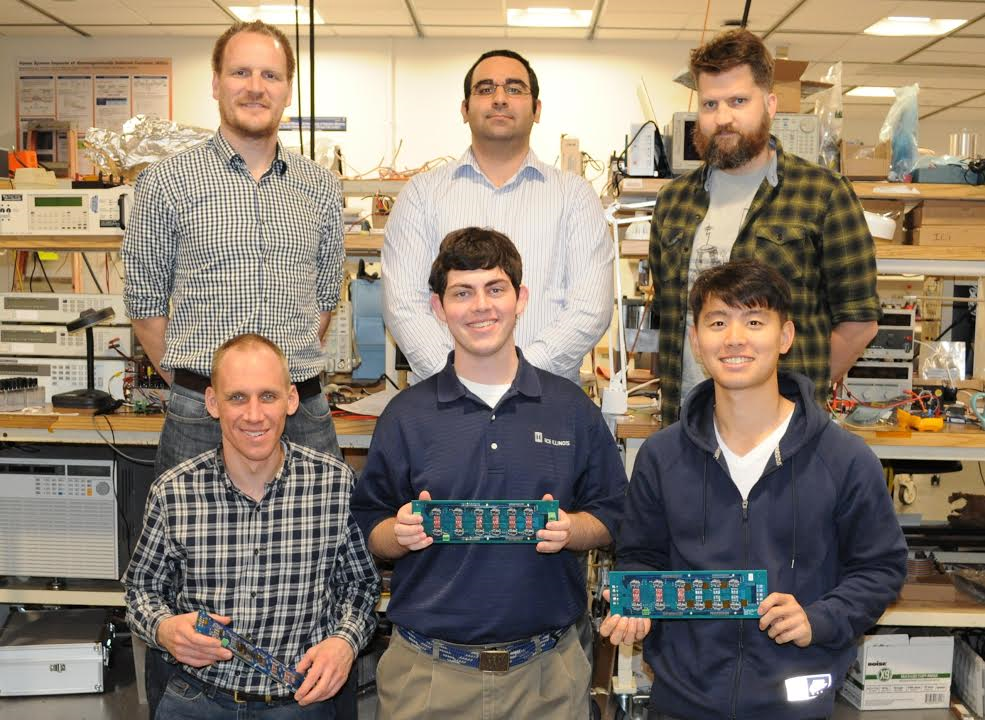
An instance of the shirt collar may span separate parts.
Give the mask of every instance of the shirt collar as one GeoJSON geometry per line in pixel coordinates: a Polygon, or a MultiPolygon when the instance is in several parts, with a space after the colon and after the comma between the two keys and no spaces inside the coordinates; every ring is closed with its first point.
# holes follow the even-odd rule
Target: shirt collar
{"type": "MultiPolygon", "coordinates": [[[[282,465],[270,482],[265,483],[264,499],[272,486],[282,486],[290,475],[288,469],[292,459],[293,447],[287,437],[283,436],[280,441],[284,456],[282,465]]],[[[226,471],[223,458],[221,440],[220,444],[214,452],[213,467],[217,477],[221,479],[228,490],[243,493],[234,484],[226,471]]]]}
{"type": "MultiPolygon", "coordinates": [[[[548,166],[542,163],[531,148],[515,175],[501,187],[507,187],[521,177],[527,176],[537,178],[542,180],[546,178],[548,166]]],[[[467,174],[476,175],[483,178],[488,183],[492,185],[479,166],[471,146],[460,156],[453,169],[452,174],[453,178],[463,177],[467,174]]]]}
{"type": "MultiPolygon", "coordinates": [[[[519,362],[518,369],[509,389],[502,399],[508,398],[517,393],[533,398],[539,398],[542,393],[541,383],[535,368],[526,361],[519,346],[516,351],[519,362]]],[[[446,365],[437,375],[437,398],[439,402],[447,403],[456,401],[469,393],[468,389],[463,385],[454,368],[454,350],[449,353],[446,365]]]]}
{"type": "MultiPolygon", "coordinates": [[[[245,168],[245,161],[242,157],[229,143],[227,139],[222,135],[221,130],[217,130],[211,140],[212,146],[222,160],[227,164],[236,168],[245,168]]],[[[275,153],[275,157],[270,166],[277,174],[283,175],[287,172],[286,152],[278,139],[275,153]]]]}
{"type": "MultiPolygon", "coordinates": [[[[770,153],[770,158],[767,165],[765,178],[769,183],[771,187],[775,188],[779,184],[778,165],[778,156],[782,153],[782,149],[779,145],[779,141],[774,137],[770,135],[770,147],[774,151],[770,153]]],[[[706,163],[704,166],[703,186],[706,192],[710,192],[711,169],[706,163]]]]}

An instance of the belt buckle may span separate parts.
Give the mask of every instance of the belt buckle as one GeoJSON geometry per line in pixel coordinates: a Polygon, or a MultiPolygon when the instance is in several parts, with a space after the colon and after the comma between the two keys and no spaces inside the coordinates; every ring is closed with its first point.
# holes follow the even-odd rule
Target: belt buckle
{"type": "Polygon", "coordinates": [[[233,699],[234,703],[239,704],[247,704],[249,701],[241,696],[238,690],[233,690],[233,699]]]}
{"type": "Polygon", "coordinates": [[[505,672],[509,670],[510,662],[509,651],[501,649],[496,649],[492,650],[484,650],[479,652],[479,670],[485,672],[505,672]]]}

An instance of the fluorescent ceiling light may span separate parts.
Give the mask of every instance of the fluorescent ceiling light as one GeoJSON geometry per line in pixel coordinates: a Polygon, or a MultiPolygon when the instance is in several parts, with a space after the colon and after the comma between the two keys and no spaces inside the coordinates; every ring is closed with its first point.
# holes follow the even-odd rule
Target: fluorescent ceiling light
{"type": "Polygon", "coordinates": [[[955,30],[966,23],[968,19],[934,19],[927,17],[891,16],[880,20],[864,30],[865,34],[885,36],[939,36],[955,30]]]}
{"type": "Polygon", "coordinates": [[[554,27],[569,28],[588,27],[591,21],[592,10],[575,10],[568,8],[549,8],[532,7],[528,8],[507,8],[507,25],[517,27],[554,27]]]}
{"type": "Polygon", "coordinates": [[[847,96],[862,97],[878,97],[891,98],[895,97],[895,91],[893,87],[875,86],[859,86],[845,93],[847,96]]]}
{"type": "MultiPolygon", "coordinates": [[[[258,6],[229,6],[229,11],[242,21],[247,22],[259,20],[272,25],[295,25],[295,5],[260,5],[258,6]]],[[[308,8],[299,4],[297,11],[298,22],[303,25],[309,24],[308,8]]],[[[320,25],[325,24],[316,9],[314,13],[314,23],[320,25]]]]}

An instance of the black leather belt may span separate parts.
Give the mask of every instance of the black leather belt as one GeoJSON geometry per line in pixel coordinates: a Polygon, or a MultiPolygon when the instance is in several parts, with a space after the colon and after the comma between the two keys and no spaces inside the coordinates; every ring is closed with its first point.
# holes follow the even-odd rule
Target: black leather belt
{"type": "MultiPolygon", "coordinates": [[[[188,389],[204,394],[206,388],[212,384],[210,378],[191,371],[179,368],[174,371],[174,383],[188,389]]],[[[319,380],[316,376],[294,384],[298,391],[299,399],[304,400],[322,393],[319,380]]]]}
{"type": "Polygon", "coordinates": [[[206,682],[182,670],[181,673],[186,681],[196,687],[200,687],[205,693],[211,697],[218,695],[231,699],[238,704],[245,704],[250,702],[261,703],[268,705],[281,705],[295,702],[293,695],[276,695],[244,692],[237,690],[229,690],[206,682]]]}

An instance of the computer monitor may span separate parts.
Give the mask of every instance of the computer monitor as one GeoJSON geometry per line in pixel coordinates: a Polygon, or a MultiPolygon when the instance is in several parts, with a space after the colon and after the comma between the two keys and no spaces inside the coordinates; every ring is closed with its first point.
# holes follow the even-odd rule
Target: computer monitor
{"type": "Polygon", "coordinates": [[[693,142],[692,134],[697,121],[697,112],[675,112],[673,116],[671,139],[671,170],[676,175],[682,174],[698,168],[702,161],[693,142]]]}

